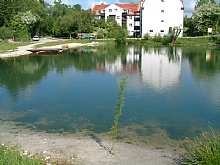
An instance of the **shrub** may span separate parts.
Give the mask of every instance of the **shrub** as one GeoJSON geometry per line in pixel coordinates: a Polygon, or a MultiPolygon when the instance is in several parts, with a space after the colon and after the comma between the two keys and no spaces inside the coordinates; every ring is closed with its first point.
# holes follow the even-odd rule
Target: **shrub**
{"type": "Polygon", "coordinates": [[[144,40],[149,40],[151,37],[149,33],[145,33],[147,34],[144,34],[144,40]]]}
{"type": "Polygon", "coordinates": [[[155,35],[153,39],[154,42],[161,42],[162,41],[162,37],[160,33],[159,34],[155,34],[155,35]]]}
{"type": "Polygon", "coordinates": [[[209,125],[211,132],[211,134],[203,133],[198,137],[195,137],[194,141],[187,139],[185,144],[184,145],[186,152],[184,156],[184,164],[193,164],[198,165],[202,164],[211,165],[215,165],[220,164],[220,133],[219,133],[216,135],[211,127],[209,125]]]}

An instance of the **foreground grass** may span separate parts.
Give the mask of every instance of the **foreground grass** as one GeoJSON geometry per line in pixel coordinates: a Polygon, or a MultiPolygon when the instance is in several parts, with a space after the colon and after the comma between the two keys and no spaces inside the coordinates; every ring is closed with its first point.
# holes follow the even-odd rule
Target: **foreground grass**
{"type": "Polygon", "coordinates": [[[186,143],[184,145],[186,150],[186,154],[184,156],[184,164],[203,165],[201,164],[210,165],[219,165],[220,163],[220,133],[216,134],[215,134],[213,129],[210,127],[211,132],[210,134],[204,133],[199,136],[200,137],[195,137],[194,141],[187,139],[186,143]]]}
{"type": "Polygon", "coordinates": [[[0,147],[0,165],[45,165],[46,163],[47,162],[43,159],[40,159],[38,155],[32,156],[33,155],[29,155],[22,151],[17,147],[16,146],[10,147],[8,147],[3,144],[0,147]]]}

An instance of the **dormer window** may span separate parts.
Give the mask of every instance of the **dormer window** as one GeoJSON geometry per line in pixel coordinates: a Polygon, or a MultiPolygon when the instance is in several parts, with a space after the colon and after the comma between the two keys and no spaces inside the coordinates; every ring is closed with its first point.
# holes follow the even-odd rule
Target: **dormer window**
{"type": "Polygon", "coordinates": [[[99,10],[96,10],[96,14],[99,14],[99,10]]]}
{"type": "Polygon", "coordinates": [[[130,8],[129,13],[132,13],[134,11],[131,9],[130,8]]]}

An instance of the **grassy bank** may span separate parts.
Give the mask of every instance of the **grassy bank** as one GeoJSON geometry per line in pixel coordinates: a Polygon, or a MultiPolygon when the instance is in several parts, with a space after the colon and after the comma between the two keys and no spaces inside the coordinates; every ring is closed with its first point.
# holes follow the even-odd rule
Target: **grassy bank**
{"type": "Polygon", "coordinates": [[[24,46],[32,43],[30,42],[26,42],[12,43],[4,42],[0,42],[0,53],[3,53],[8,51],[12,51],[16,50],[19,46],[24,46]]]}
{"type": "Polygon", "coordinates": [[[49,42],[41,44],[36,45],[35,48],[37,48],[49,46],[61,45],[65,44],[76,43],[81,43],[83,44],[95,42],[106,42],[106,43],[110,42],[114,42],[114,41],[113,39],[107,40],[81,40],[73,39],[71,40],[65,40],[61,41],[49,42]]]}
{"type": "MultiPolygon", "coordinates": [[[[186,37],[177,39],[176,42],[172,43],[167,42],[165,38],[160,37],[144,39],[136,39],[138,38],[132,39],[126,39],[126,44],[130,45],[134,44],[143,45],[152,45],[159,46],[166,45],[177,46],[175,45],[182,46],[216,46],[220,45],[220,36],[208,36],[203,37],[194,37],[188,38],[186,37]]],[[[86,43],[97,42],[114,43],[114,39],[96,40],[79,40],[75,39],[69,40],[68,39],[66,40],[58,41],[41,44],[36,45],[35,48],[38,48],[46,46],[52,46],[65,44],[72,43],[86,43]]],[[[3,53],[9,51],[13,51],[17,49],[17,47],[22,46],[24,46],[32,43],[34,42],[24,42],[16,43],[0,42],[0,53],[3,53]]]]}
{"type": "Polygon", "coordinates": [[[5,144],[1,144],[0,149],[0,164],[3,165],[45,165],[47,161],[41,158],[37,155],[31,155],[26,152],[23,151],[18,148],[19,147],[13,146],[9,147],[4,145],[5,144]]]}
{"type": "Polygon", "coordinates": [[[187,139],[184,145],[186,152],[184,156],[184,160],[182,164],[186,164],[203,165],[201,164],[210,165],[219,165],[220,163],[220,133],[215,133],[213,129],[210,126],[210,132],[207,132],[203,133],[199,136],[194,138],[194,140],[191,140],[187,139]]]}

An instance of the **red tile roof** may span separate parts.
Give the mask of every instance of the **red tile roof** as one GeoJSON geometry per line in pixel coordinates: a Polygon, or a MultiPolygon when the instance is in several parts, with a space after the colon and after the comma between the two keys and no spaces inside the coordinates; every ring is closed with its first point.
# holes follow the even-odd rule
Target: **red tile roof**
{"type": "Polygon", "coordinates": [[[103,4],[103,3],[99,5],[95,5],[92,10],[93,14],[94,12],[95,14],[98,9],[100,11],[103,10],[109,6],[109,4],[103,4]]]}
{"type": "Polygon", "coordinates": [[[131,3],[132,4],[115,4],[118,6],[124,9],[129,9],[127,10],[132,9],[134,13],[134,11],[139,11],[140,7],[140,5],[139,4],[135,4],[131,3]]]}
{"type": "MultiPolygon", "coordinates": [[[[132,3],[128,4],[114,4],[124,9],[128,9],[126,10],[132,9],[133,14],[134,12],[135,11],[139,11],[140,7],[140,5],[139,4],[135,4],[132,3]]],[[[109,4],[103,4],[99,5],[95,5],[92,10],[93,13],[98,14],[96,12],[97,10],[101,11],[108,7],[109,6],[111,5],[109,4]]]]}

